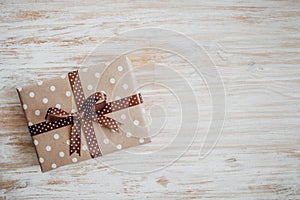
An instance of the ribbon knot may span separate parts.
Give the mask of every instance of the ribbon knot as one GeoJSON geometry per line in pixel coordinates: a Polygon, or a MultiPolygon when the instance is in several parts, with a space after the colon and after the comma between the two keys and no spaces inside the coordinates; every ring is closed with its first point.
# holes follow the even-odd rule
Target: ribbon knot
{"type": "Polygon", "coordinates": [[[83,118],[84,116],[85,118],[85,113],[84,112],[82,113],[76,112],[72,114],[73,117],[79,119],[83,118]]]}
{"type": "Polygon", "coordinates": [[[81,137],[81,132],[82,124],[94,122],[97,122],[103,126],[112,130],[119,133],[119,127],[121,123],[111,118],[107,117],[103,115],[103,110],[107,104],[106,101],[107,98],[105,92],[96,92],[83,101],[83,104],[79,108],[79,112],[69,113],[61,109],[53,107],[49,108],[46,114],[45,118],[47,122],[54,122],[60,120],[64,120],[71,117],[71,128],[70,139],[71,137],[70,144],[70,156],[75,152],[80,155],[81,137]],[[97,102],[102,100],[102,102],[97,104],[97,102]]]}

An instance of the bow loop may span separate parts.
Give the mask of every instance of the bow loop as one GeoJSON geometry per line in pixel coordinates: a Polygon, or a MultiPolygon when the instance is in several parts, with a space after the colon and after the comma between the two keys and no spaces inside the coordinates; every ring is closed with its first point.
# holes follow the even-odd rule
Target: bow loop
{"type": "Polygon", "coordinates": [[[79,112],[83,112],[87,115],[86,116],[92,112],[94,112],[96,103],[101,100],[105,105],[106,101],[106,94],[102,92],[96,92],[94,93],[87,98],[82,105],[79,110],[81,111],[79,112]]]}
{"type": "Polygon", "coordinates": [[[97,122],[103,126],[112,130],[119,133],[119,127],[121,123],[120,123],[113,119],[100,114],[102,109],[105,107],[107,98],[105,92],[96,92],[91,95],[85,100],[84,100],[79,112],[69,113],[61,109],[53,107],[49,108],[46,114],[45,118],[47,122],[54,122],[58,120],[63,120],[71,116],[71,124],[72,124],[70,136],[71,141],[70,142],[70,156],[75,152],[80,155],[81,133],[81,126],[82,120],[97,122]],[[97,104],[97,102],[102,100],[102,102],[97,104]]]}
{"type": "Polygon", "coordinates": [[[58,120],[63,119],[71,115],[67,112],[61,109],[54,107],[52,107],[48,109],[46,114],[45,116],[45,120],[48,122],[53,122],[58,120]]]}
{"type": "Polygon", "coordinates": [[[103,126],[112,130],[116,132],[119,132],[119,127],[121,124],[121,123],[111,118],[107,117],[103,115],[99,115],[97,118],[98,122],[103,126]]]}

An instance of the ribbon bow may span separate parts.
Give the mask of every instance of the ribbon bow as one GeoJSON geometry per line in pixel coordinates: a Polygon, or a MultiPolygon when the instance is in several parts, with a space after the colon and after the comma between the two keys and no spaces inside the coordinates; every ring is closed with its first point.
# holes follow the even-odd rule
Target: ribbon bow
{"type": "Polygon", "coordinates": [[[54,122],[58,120],[62,120],[70,118],[72,122],[70,137],[71,138],[70,143],[70,156],[75,152],[80,155],[81,137],[81,129],[82,125],[87,121],[92,122],[97,122],[103,126],[107,128],[111,129],[116,132],[119,132],[119,127],[121,123],[120,123],[113,119],[103,115],[104,111],[103,110],[106,104],[106,100],[107,98],[105,93],[101,92],[96,92],[87,98],[84,102],[79,108],[79,111],[74,113],[69,113],[61,109],[52,107],[48,109],[47,113],[45,118],[47,122],[54,122]],[[101,103],[95,104],[101,100],[103,101],[101,103]]]}
{"type": "Polygon", "coordinates": [[[32,136],[40,134],[66,126],[71,125],[70,140],[70,155],[75,152],[80,155],[81,141],[81,130],[82,130],[86,139],[89,151],[92,158],[98,157],[102,155],[97,140],[94,130],[93,122],[97,122],[103,126],[112,130],[112,131],[119,132],[120,123],[113,119],[104,115],[144,103],[140,93],[134,95],[110,102],[106,102],[107,98],[105,92],[96,92],[85,99],[83,90],[79,76],[78,71],[75,71],[68,73],[69,81],[72,89],[74,98],[78,112],[73,113],[69,113],[61,109],[52,107],[48,109],[45,117],[46,121],[29,126],[29,131],[32,136]]]}

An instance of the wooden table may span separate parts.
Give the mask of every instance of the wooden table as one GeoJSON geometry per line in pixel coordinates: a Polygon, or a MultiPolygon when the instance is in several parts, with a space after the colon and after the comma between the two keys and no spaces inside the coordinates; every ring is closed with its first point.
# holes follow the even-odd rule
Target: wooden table
{"type": "MultiPolygon", "coordinates": [[[[2,199],[39,199],[43,198],[56,199],[76,198],[81,199],[201,199],[300,199],[300,48],[300,5],[299,1],[209,1],[170,2],[166,1],[104,1],[98,2],[77,0],[68,2],[56,1],[43,2],[31,1],[15,2],[11,1],[1,2],[1,45],[0,80],[1,108],[0,112],[1,128],[1,177],[0,186],[2,199]],[[152,27],[179,32],[192,39],[204,48],[216,66],[224,85],[226,114],[223,129],[210,153],[201,158],[201,148],[205,142],[205,134],[210,125],[212,104],[205,82],[193,71],[191,66],[174,54],[157,50],[145,49],[129,54],[134,66],[145,67],[136,74],[143,83],[147,78],[147,72],[162,69],[156,66],[169,66],[175,69],[194,87],[199,106],[202,110],[199,116],[200,128],[190,148],[174,163],[153,172],[135,174],[116,170],[96,160],[92,160],[45,173],[40,172],[33,145],[27,130],[26,124],[15,88],[30,81],[52,77],[69,71],[85,63],[85,58],[102,42],[112,37],[119,43],[125,42],[118,37],[124,32],[146,27],[152,27]]],[[[174,127],[170,127],[154,138],[152,143],[142,146],[140,150],[155,148],[168,143],[175,133],[174,127]]],[[[169,96],[160,89],[145,90],[146,98],[158,99],[162,104],[169,96]]],[[[106,62],[116,55],[113,48],[97,60],[106,62]]],[[[107,158],[126,162],[121,151],[107,158]]],[[[170,103],[170,110],[178,111],[177,105],[170,103]]],[[[160,165],[160,158],[154,164],[160,165]]],[[[189,55],[195,53],[190,50],[189,55]]]]}

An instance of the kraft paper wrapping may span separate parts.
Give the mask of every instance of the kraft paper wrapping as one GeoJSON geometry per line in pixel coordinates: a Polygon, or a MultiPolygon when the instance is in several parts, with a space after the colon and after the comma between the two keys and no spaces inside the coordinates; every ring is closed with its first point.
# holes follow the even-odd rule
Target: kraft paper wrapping
{"type": "MultiPolygon", "coordinates": [[[[55,107],[60,108],[70,113],[77,111],[71,87],[67,75],[65,74],[60,77],[42,81],[17,89],[22,106],[29,126],[45,121],[45,117],[47,110],[51,107],[55,107]]],[[[132,95],[137,93],[135,85],[135,81],[130,60],[126,57],[122,57],[108,67],[100,66],[91,67],[78,71],[86,99],[90,95],[97,91],[103,91],[107,94],[108,102],[132,95]]],[[[147,129],[143,115],[144,111],[143,104],[108,114],[106,115],[121,123],[120,132],[114,132],[107,128],[100,126],[98,122],[93,122],[98,144],[100,148],[102,156],[116,151],[150,142],[147,129]]],[[[61,128],[43,133],[32,137],[41,169],[44,172],[66,165],[86,160],[91,158],[83,132],[81,134],[81,143],[80,156],[74,152],[70,157],[69,148],[70,150],[70,132],[71,126],[66,126],[61,128]]]]}

